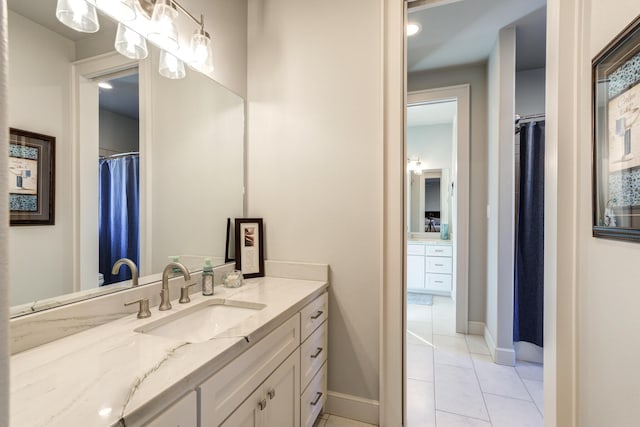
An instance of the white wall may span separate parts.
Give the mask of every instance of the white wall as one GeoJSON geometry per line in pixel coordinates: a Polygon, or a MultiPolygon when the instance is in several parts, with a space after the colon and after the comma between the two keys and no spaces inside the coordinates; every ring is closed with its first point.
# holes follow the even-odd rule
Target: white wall
{"type": "MultiPolygon", "coordinates": [[[[579,97],[583,100],[576,128],[584,130],[583,139],[577,143],[578,165],[578,177],[573,197],[577,197],[578,235],[575,244],[578,256],[577,271],[577,361],[577,422],[580,427],[635,425],[640,417],[640,396],[638,387],[640,376],[637,366],[640,343],[637,338],[640,321],[640,311],[637,303],[640,298],[640,257],[640,244],[592,238],[591,233],[591,147],[589,143],[591,126],[590,109],[591,96],[590,79],[590,60],[636,16],[640,15],[640,3],[635,0],[619,0],[614,3],[603,0],[590,0],[585,3],[586,14],[584,46],[578,46],[577,51],[584,47],[585,56],[579,66],[579,97]]],[[[559,216],[568,220],[572,211],[559,211],[559,216]]]]}
{"type": "Polygon", "coordinates": [[[137,151],[139,150],[139,121],[104,109],[99,109],[99,148],[102,149],[122,153],[137,151]]]}
{"type": "Polygon", "coordinates": [[[485,322],[486,286],[486,249],[487,245],[486,229],[487,225],[486,221],[487,189],[486,185],[487,163],[487,72],[485,64],[476,64],[459,67],[409,74],[407,84],[409,92],[465,84],[469,84],[471,93],[470,136],[470,168],[469,267],[469,321],[485,322]]]}
{"type": "Polygon", "coordinates": [[[526,70],[517,72],[515,78],[515,106],[516,104],[515,112],[521,116],[539,114],[545,112],[545,68],[538,68],[536,69],[526,70]]]}
{"type": "Polygon", "coordinates": [[[327,262],[331,267],[328,389],[332,391],[377,400],[379,395],[379,298],[381,274],[382,150],[382,63],[381,2],[366,0],[343,1],[337,0],[302,2],[291,0],[251,0],[249,6],[248,112],[248,214],[265,218],[266,256],[270,259],[327,262]]]}
{"type": "Polygon", "coordinates": [[[30,226],[10,227],[9,234],[11,301],[12,305],[72,292],[72,224],[71,220],[72,204],[71,184],[72,160],[70,124],[70,63],[74,58],[74,46],[72,42],[14,13],[9,11],[9,48],[10,52],[9,75],[9,126],[44,134],[56,137],[55,164],[55,226],[30,226]]]}
{"type": "Polygon", "coordinates": [[[495,344],[494,359],[498,363],[512,365],[515,361],[515,354],[513,348],[513,279],[514,219],[514,141],[515,77],[515,29],[510,27],[500,30],[496,44],[490,56],[488,66],[488,158],[487,281],[486,331],[492,336],[487,342],[495,344]]]}
{"type": "Polygon", "coordinates": [[[453,134],[452,123],[423,126],[413,126],[407,128],[407,156],[412,159],[419,157],[423,167],[427,169],[436,169],[451,168],[452,162],[452,142],[453,134]]]}

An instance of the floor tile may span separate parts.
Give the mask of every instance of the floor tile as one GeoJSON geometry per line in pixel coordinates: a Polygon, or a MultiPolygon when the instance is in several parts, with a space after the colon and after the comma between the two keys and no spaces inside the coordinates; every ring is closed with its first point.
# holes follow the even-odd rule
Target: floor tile
{"type": "Polygon", "coordinates": [[[533,402],[515,399],[489,394],[485,394],[485,399],[493,427],[543,427],[543,418],[533,402]]]}
{"type": "Polygon", "coordinates": [[[491,424],[489,422],[467,417],[449,413],[441,411],[436,411],[436,425],[439,427],[491,427],[491,424]]]}
{"type": "Polygon", "coordinates": [[[540,410],[541,414],[544,414],[543,384],[543,382],[526,379],[522,379],[528,391],[532,397],[534,402],[539,410],[540,410]]]}
{"type": "Polygon", "coordinates": [[[414,380],[409,379],[407,382],[407,427],[435,427],[436,423],[435,417],[434,384],[430,382],[414,380]]]}
{"type": "Polygon", "coordinates": [[[489,356],[481,356],[479,355],[472,360],[483,392],[509,397],[531,401],[532,399],[519,376],[514,367],[499,365],[495,363],[489,356]]]}
{"type": "Polygon", "coordinates": [[[468,347],[470,353],[490,355],[489,349],[483,336],[479,335],[466,335],[466,339],[468,347]]]}
{"type": "Polygon", "coordinates": [[[433,350],[430,346],[415,344],[407,344],[407,362],[406,370],[408,379],[413,379],[433,382],[434,378],[433,373],[433,350]]]}
{"type": "Polygon", "coordinates": [[[457,414],[480,419],[488,420],[488,415],[486,410],[482,393],[473,369],[447,365],[436,365],[435,372],[435,389],[436,409],[457,414]]]}
{"type": "Polygon", "coordinates": [[[430,332],[431,328],[429,324],[429,333],[420,330],[420,328],[416,328],[414,324],[407,326],[407,344],[414,344],[425,345],[433,347],[433,338],[430,332]]]}
{"type": "Polygon", "coordinates": [[[517,361],[516,368],[521,378],[526,379],[538,381],[543,381],[543,365],[530,362],[521,361],[517,361]]]}
{"type": "Polygon", "coordinates": [[[325,427],[375,427],[374,425],[340,417],[334,415],[330,415],[326,421],[325,427]]]}
{"type": "Polygon", "coordinates": [[[473,369],[473,366],[471,358],[467,348],[465,339],[461,336],[434,335],[434,347],[435,345],[434,355],[435,365],[450,365],[473,369]]]}
{"type": "Polygon", "coordinates": [[[421,322],[431,322],[432,318],[432,306],[421,305],[413,304],[407,304],[407,322],[409,323],[414,321],[421,322]]]}

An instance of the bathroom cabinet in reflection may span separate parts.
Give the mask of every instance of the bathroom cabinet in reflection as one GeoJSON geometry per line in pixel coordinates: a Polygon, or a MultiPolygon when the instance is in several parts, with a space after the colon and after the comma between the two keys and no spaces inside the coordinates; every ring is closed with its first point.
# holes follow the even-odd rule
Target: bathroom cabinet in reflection
{"type": "MultiPolygon", "coordinates": [[[[74,101],[86,94],[97,99],[100,74],[78,75],[73,71],[95,59],[103,62],[113,56],[115,25],[101,14],[101,32],[91,35],[71,32],[55,20],[55,0],[9,0],[9,122],[12,126],[56,136],[56,225],[46,227],[11,227],[9,238],[12,305],[23,305],[28,310],[50,307],[130,287],[131,281],[98,287],[98,155],[99,123],[103,120],[97,104],[74,115],[74,101]],[[74,86],[81,89],[74,98],[74,86]]],[[[179,255],[190,270],[202,268],[204,256],[211,257],[216,265],[224,262],[226,219],[243,216],[243,190],[244,100],[206,76],[189,69],[185,80],[173,81],[162,78],[157,72],[159,51],[149,44],[150,56],[127,67],[137,67],[139,76],[140,134],[140,285],[150,283],[172,255],[179,255]]],[[[14,307],[13,313],[25,312],[14,307]]]]}

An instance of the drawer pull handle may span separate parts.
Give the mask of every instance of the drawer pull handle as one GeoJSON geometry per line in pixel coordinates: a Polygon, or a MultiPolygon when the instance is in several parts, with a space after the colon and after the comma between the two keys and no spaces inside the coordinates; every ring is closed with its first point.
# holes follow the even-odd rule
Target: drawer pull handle
{"type": "Polygon", "coordinates": [[[268,396],[270,400],[273,400],[276,394],[275,389],[270,389],[267,393],[268,396]]]}
{"type": "Polygon", "coordinates": [[[444,252],[442,251],[444,250],[435,250],[435,252],[440,253],[444,252]]]}
{"type": "Polygon", "coordinates": [[[439,284],[443,284],[443,281],[436,280],[435,283],[439,284]]]}
{"type": "Polygon", "coordinates": [[[317,319],[323,315],[323,311],[319,310],[312,316],[311,317],[312,320],[316,320],[317,319]]]}
{"type": "Polygon", "coordinates": [[[260,411],[262,411],[267,407],[267,403],[266,399],[262,399],[258,404],[258,407],[260,411]]]}
{"type": "Polygon", "coordinates": [[[323,394],[322,392],[317,392],[316,397],[314,400],[315,401],[310,402],[311,407],[312,406],[316,406],[320,400],[323,394]]]}
{"type": "Polygon", "coordinates": [[[313,359],[317,358],[321,353],[322,353],[323,349],[322,347],[317,347],[317,349],[315,353],[310,356],[313,359]]]}
{"type": "Polygon", "coordinates": [[[433,264],[437,267],[442,267],[445,265],[441,264],[433,264]]]}

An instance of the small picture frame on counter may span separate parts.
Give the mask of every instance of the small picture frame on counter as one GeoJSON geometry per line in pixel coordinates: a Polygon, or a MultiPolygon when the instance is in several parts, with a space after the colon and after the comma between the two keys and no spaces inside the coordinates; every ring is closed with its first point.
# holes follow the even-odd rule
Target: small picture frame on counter
{"type": "Polygon", "coordinates": [[[242,272],[244,278],[264,277],[264,255],[263,222],[262,218],[235,218],[235,231],[236,269],[242,272]]]}

